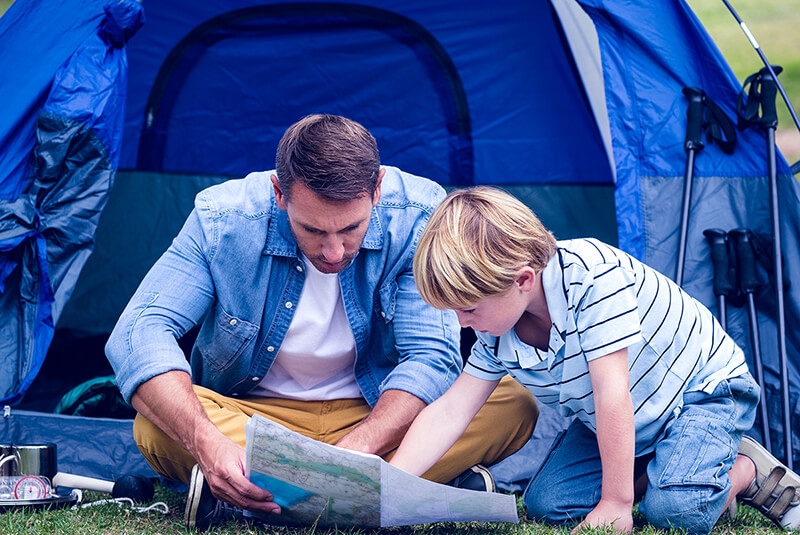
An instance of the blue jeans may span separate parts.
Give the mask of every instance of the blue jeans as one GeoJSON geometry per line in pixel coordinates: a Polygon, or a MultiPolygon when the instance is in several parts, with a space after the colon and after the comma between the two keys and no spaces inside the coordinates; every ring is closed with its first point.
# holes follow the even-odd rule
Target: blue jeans
{"type": "MultiPolygon", "coordinates": [[[[721,515],[731,487],[728,472],[736,459],[739,443],[744,432],[752,428],[760,390],[749,373],[720,383],[713,393],[689,392],[684,395],[685,404],[677,418],[673,420],[665,435],[656,445],[654,453],[637,463],[636,479],[646,470],[648,482],[639,510],[651,525],[666,529],[672,527],[691,533],[707,534],[721,515]]],[[[526,490],[523,499],[531,519],[553,524],[576,522],[586,516],[597,504],[601,497],[602,470],[596,434],[576,419],[554,442],[548,455],[526,490]]]]}

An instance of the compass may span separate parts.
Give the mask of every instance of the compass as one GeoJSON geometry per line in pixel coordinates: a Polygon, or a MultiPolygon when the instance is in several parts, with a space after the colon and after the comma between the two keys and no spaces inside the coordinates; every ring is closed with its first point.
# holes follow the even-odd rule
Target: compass
{"type": "Polygon", "coordinates": [[[48,484],[40,476],[28,475],[19,479],[14,488],[14,498],[18,500],[40,500],[47,497],[48,489],[48,484]]]}

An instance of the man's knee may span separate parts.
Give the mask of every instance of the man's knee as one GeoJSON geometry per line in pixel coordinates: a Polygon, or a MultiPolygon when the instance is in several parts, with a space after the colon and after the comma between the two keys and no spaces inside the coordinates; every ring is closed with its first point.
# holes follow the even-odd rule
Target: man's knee
{"type": "Polygon", "coordinates": [[[523,444],[529,439],[533,432],[539,413],[538,405],[532,393],[516,381],[507,376],[500,383],[490,399],[502,407],[502,415],[493,421],[497,425],[510,425],[518,428],[516,433],[522,440],[523,444]]]}

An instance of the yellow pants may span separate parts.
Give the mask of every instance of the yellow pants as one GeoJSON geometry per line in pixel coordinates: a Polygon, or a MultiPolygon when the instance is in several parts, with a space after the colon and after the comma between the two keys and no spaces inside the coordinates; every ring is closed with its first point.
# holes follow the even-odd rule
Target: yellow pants
{"type": "MultiPolygon", "coordinates": [[[[505,377],[473,420],[461,438],[423,477],[445,484],[475,464],[491,465],[514,453],[524,445],[532,434],[539,412],[533,394],[509,377],[505,377]]],[[[252,414],[259,414],[305,436],[333,445],[369,414],[370,406],[362,399],[346,399],[326,401],[301,401],[271,398],[236,398],[226,397],[206,388],[194,385],[194,390],[211,421],[227,436],[244,447],[245,443],[245,424],[252,414]]],[[[192,456],[142,415],[137,415],[134,424],[134,435],[137,445],[150,466],[160,475],[172,480],[188,483],[191,470],[196,463],[192,456]]],[[[393,450],[382,456],[388,460],[394,454],[393,450]]]]}

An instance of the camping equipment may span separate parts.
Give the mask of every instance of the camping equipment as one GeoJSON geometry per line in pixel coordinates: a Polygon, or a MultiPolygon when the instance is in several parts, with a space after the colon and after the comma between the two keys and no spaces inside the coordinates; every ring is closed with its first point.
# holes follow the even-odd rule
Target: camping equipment
{"type": "Polygon", "coordinates": [[[703,233],[707,240],[709,245],[713,271],[713,284],[714,294],[717,298],[718,312],[718,320],[723,330],[727,331],[727,299],[733,295],[734,291],[733,273],[729,250],[729,240],[726,232],[720,229],[706,229],[703,233]]]}
{"type": "Polygon", "coordinates": [[[675,281],[678,286],[682,286],[683,280],[686,244],[691,196],[695,154],[700,152],[704,147],[701,137],[703,125],[703,108],[705,95],[700,89],[688,87],[683,89],[683,93],[689,101],[687,112],[687,125],[684,146],[687,155],[686,160],[686,167],[684,177],[684,189],[680,223],[680,229],[677,264],[675,281]]]}
{"type": "Polygon", "coordinates": [[[683,197],[680,221],[680,228],[675,282],[681,287],[683,283],[684,269],[689,218],[692,194],[692,185],[696,155],[705,147],[702,141],[702,133],[705,129],[710,143],[716,141],[725,154],[733,154],[736,142],[736,132],[732,122],[724,112],[699,89],[691,87],[685,87],[682,91],[688,100],[686,136],[684,143],[684,148],[686,152],[686,166],[684,174],[684,182],[683,197]]]}
{"type": "Polygon", "coordinates": [[[18,445],[0,445],[0,511],[12,507],[24,506],[37,507],[56,507],[74,504],[80,496],[74,492],[59,494],[51,483],[57,474],[56,453],[56,445],[51,443],[18,445]]]}
{"type": "Polygon", "coordinates": [[[777,156],[775,140],[775,132],[778,122],[775,104],[777,83],[777,76],[783,69],[779,66],[768,66],[747,78],[737,100],[738,129],[743,130],[752,125],[758,125],[766,134],[770,216],[772,236],[773,268],[774,272],[773,283],[775,290],[776,304],[775,316],[776,320],[782,407],[786,466],[793,469],[790,398],[788,378],[788,361],[786,345],[782,247],[780,210],[777,187],[777,156]],[[743,98],[747,91],[746,105],[743,98]]]}
{"type": "Polygon", "coordinates": [[[22,445],[18,444],[0,445],[0,508],[16,506],[60,506],[72,504],[79,500],[80,494],[71,491],[75,489],[90,490],[111,493],[114,498],[129,498],[134,501],[141,502],[151,501],[154,494],[154,486],[150,480],[136,475],[126,475],[112,482],[57,471],[57,445],[52,443],[22,445]],[[58,487],[70,487],[70,493],[58,493],[58,487]]]}
{"type": "Polygon", "coordinates": [[[760,345],[760,340],[755,299],[759,286],[756,270],[755,251],[752,232],[748,229],[742,228],[731,230],[728,234],[732,241],[736,257],[736,268],[738,276],[738,282],[741,292],[745,295],[750,328],[750,336],[756,380],[761,388],[761,400],[759,405],[762,433],[762,443],[768,450],[772,450],[767,410],[766,391],[760,345]]]}

